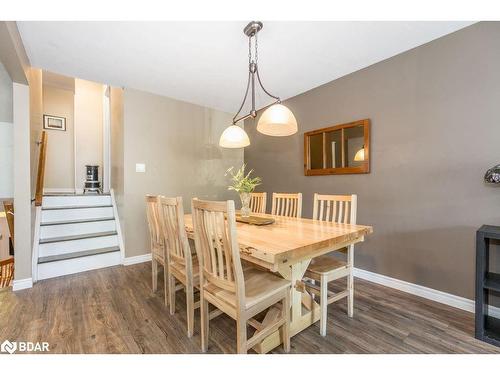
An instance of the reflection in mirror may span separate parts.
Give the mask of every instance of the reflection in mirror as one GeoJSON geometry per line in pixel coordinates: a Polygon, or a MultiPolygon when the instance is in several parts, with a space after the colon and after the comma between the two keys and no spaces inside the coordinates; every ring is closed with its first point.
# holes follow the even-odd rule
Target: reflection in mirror
{"type": "Polygon", "coordinates": [[[309,137],[310,146],[310,169],[320,169],[324,168],[323,159],[323,133],[319,133],[309,137]]]}
{"type": "Polygon", "coordinates": [[[342,130],[337,130],[324,133],[326,140],[326,168],[335,168],[342,167],[342,149],[341,145],[342,141],[342,130]]]}
{"type": "Polygon", "coordinates": [[[370,119],[365,119],[314,130],[304,133],[304,174],[307,176],[337,174],[345,174],[370,173],[370,119]]]}
{"type": "Polygon", "coordinates": [[[344,156],[345,163],[344,167],[356,167],[361,165],[364,161],[364,126],[354,126],[356,127],[344,128],[344,140],[345,144],[344,151],[345,155],[344,156]]]}

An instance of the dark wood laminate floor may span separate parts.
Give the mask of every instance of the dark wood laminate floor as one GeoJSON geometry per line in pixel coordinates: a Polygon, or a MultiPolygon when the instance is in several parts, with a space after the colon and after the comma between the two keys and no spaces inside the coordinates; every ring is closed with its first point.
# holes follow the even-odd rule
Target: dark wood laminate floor
{"type": "MultiPolygon", "coordinates": [[[[6,339],[17,341],[49,341],[51,353],[196,353],[200,351],[199,319],[196,315],[194,337],[190,339],[186,337],[186,321],[184,296],[182,292],[178,293],[177,313],[171,317],[163,304],[163,293],[152,294],[150,290],[151,268],[149,262],[126,267],[120,266],[63,277],[39,282],[31,289],[18,292],[0,291],[0,342],[6,339]]],[[[320,336],[318,330],[319,323],[291,338],[292,353],[500,353],[500,349],[473,338],[473,314],[365,281],[355,279],[355,316],[351,319],[346,316],[346,305],[343,301],[330,306],[328,314],[328,334],[326,338],[320,336]]],[[[223,315],[210,322],[210,353],[233,353],[235,345],[235,322],[223,315]]],[[[273,352],[282,353],[281,346],[273,352]]],[[[334,284],[333,289],[341,286],[334,284]]],[[[159,282],[160,290],[163,284],[159,282]]]]}

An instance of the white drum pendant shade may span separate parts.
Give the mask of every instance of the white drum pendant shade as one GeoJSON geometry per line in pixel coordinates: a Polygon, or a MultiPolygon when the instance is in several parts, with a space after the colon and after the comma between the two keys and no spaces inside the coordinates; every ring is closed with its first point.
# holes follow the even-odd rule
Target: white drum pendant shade
{"type": "Polygon", "coordinates": [[[226,148],[241,148],[250,145],[250,141],[248,136],[244,129],[236,125],[232,125],[225,129],[220,138],[219,143],[220,146],[226,148]]]}
{"type": "Polygon", "coordinates": [[[257,129],[260,133],[271,136],[288,136],[296,133],[298,129],[296,118],[290,110],[285,106],[281,104],[275,104],[264,111],[259,120],[257,125],[257,129]]]}

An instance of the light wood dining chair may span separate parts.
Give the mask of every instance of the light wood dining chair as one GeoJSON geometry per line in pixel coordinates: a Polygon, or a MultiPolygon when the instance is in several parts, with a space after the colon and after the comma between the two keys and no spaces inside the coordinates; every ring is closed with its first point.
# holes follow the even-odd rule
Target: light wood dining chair
{"type": "Polygon", "coordinates": [[[267,197],[267,193],[265,192],[252,192],[251,195],[250,206],[251,212],[264,214],[266,213],[267,197]]]}
{"type": "Polygon", "coordinates": [[[157,292],[158,264],[162,265],[164,269],[164,291],[165,305],[168,305],[168,269],[166,265],[166,253],[164,244],[164,240],[160,226],[158,199],[158,196],[146,195],[145,199],[146,203],[146,211],[150,237],[150,242],[152,258],[152,288],[153,292],[157,292]]]}
{"type": "Polygon", "coordinates": [[[161,196],[158,198],[160,223],[165,243],[168,274],[168,286],[170,314],[175,314],[175,303],[176,291],[179,289],[185,289],[186,294],[187,316],[187,333],[188,337],[192,337],[194,329],[194,312],[196,307],[194,300],[194,289],[199,286],[199,265],[196,257],[192,256],[191,251],[185,229],[182,197],[170,198],[161,196]],[[178,288],[176,285],[176,280],[180,283],[178,288]]]}
{"type": "MultiPolygon", "coordinates": [[[[345,262],[330,255],[325,255],[313,258],[304,276],[312,281],[312,285],[307,286],[314,295],[319,291],[320,299],[320,334],[326,337],[327,305],[347,297],[347,308],[349,317],[353,317],[353,296],[354,292],[353,275],[354,253],[354,245],[351,245],[339,251],[347,253],[347,258],[345,262]],[[328,291],[328,283],[347,276],[347,288],[339,293],[335,293],[328,291]],[[319,288],[314,284],[319,281],[319,288]]],[[[345,224],[356,224],[357,199],[357,195],[326,195],[314,194],[313,220],[318,220],[327,221],[345,224]]]]}
{"type": "Polygon", "coordinates": [[[237,353],[245,353],[259,343],[266,337],[281,328],[285,353],[290,350],[290,333],[289,324],[291,283],[269,272],[250,267],[242,268],[237,237],[234,201],[220,202],[204,201],[193,199],[192,204],[192,210],[196,249],[200,266],[201,345],[204,352],[208,349],[209,327],[209,304],[213,305],[234,319],[237,324],[237,353]],[[266,309],[281,302],[281,312],[275,320],[269,323],[256,321],[253,317],[266,309]],[[247,323],[258,330],[251,338],[247,339],[247,323]]]}
{"type": "Polygon", "coordinates": [[[299,218],[302,217],[302,193],[273,193],[272,200],[272,207],[271,214],[274,215],[299,218]]]}

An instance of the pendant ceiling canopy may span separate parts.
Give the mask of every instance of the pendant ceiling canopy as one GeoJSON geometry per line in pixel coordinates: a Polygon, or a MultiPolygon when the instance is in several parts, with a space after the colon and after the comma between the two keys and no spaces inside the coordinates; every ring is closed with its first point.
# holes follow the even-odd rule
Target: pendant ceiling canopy
{"type": "Polygon", "coordinates": [[[249,118],[256,118],[258,113],[255,106],[256,91],[255,91],[257,83],[265,94],[275,100],[260,110],[264,110],[257,124],[257,129],[260,133],[271,136],[288,136],[296,133],[298,129],[296,118],[290,110],[282,104],[278,96],[273,95],[264,88],[259,74],[258,65],[258,48],[257,34],[263,27],[262,22],[256,21],[252,21],[243,30],[249,41],[249,67],[247,85],[244,97],[239,109],[233,118],[232,123],[222,134],[219,143],[220,147],[231,148],[239,148],[248,146],[250,143],[248,136],[242,127],[236,124],[249,118]],[[239,116],[247,100],[250,91],[251,109],[248,114],[239,116]],[[252,46],[254,46],[254,50],[252,52],[252,46]]]}

